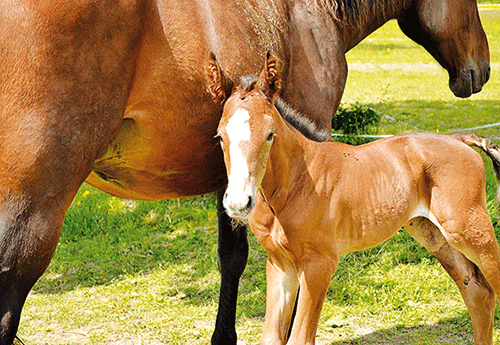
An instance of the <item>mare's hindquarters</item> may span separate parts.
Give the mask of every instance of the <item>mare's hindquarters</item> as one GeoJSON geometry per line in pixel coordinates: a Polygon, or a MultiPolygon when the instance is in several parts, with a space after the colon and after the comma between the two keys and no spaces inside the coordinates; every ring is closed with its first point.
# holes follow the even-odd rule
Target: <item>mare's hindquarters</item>
{"type": "Polygon", "coordinates": [[[98,153],[114,134],[121,122],[134,67],[135,46],[141,30],[142,7],[132,1],[117,4],[111,12],[106,3],[99,1],[59,2],[56,11],[51,1],[29,2],[31,7],[27,9],[27,2],[0,2],[0,235],[0,345],[11,344],[16,334],[23,304],[30,289],[49,264],[58,241],[64,215],[79,187],[91,170],[93,162],[98,153]]]}

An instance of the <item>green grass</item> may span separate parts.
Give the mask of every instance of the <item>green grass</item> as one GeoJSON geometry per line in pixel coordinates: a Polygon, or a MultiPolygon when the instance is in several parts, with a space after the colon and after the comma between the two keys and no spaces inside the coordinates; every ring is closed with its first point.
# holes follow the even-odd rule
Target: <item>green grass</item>
{"type": "MultiPolygon", "coordinates": [[[[34,344],[114,343],[118,340],[124,343],[198,344],[208,342],[216,315],[219,281],[216,252],[217,240],[215,195],[209,195],[186,199],[155,202],[132,202],[108,196],[84,184],[67,213],[60,243],[51,265],[31,293],[23,314],[23,325],[20,331],[21,337],[34,344]]],[[[265,297],[263,283],[265,279],[264,264],[267,257],[252,237],[252,247],[260,250],[250,255],[248,268],[241,286],[240,310],[245,316],[241,319],[261,317],[262,301],[265,297]]]]}
{"type": "MultiPolygon", "coordinates": [[[[208,344],[214,326],[220,278],[217,269],[216,249],[217,233],[214,195],[178,200],[155,202],[132,202],[110,197],[84,184],[66,215],[61,240],[51,264],[29,296],[23,314],[19,334],[26,344],[208,344]]],[[[467,311],[455,285],[433,257],[422,248],[404,231],[400,231],[390,240],[374,248],[344,256],[330,286],[321,317],[318,338],[319,344],[472,344],[472,330],[467,311]]],[[[492,78],[481,93],[464,100],[454,98],[447,86],[447,75],[424,50],[405,37],[394,22],[388,23],[348,54],[350,69],[345,101],[360,101],[395,119],[384,118],[377,130],[379,134],[392,134],[416,129],[442,132],[500,121],[500,112],[498,67],[500,62],[500,10],[480,10],[489,40],[493,67],[492,78]]],[[[247,344],[257,344],[261,333],[265,304],[265,252],[250,234],[250,258],[241,283],[237,323],[239,338],[247,344]]],[[[488,197],[491,215],[495,215],[493,197],[496,184],[488,162],[488,197]]],[[[498,139],[500,127],[475,132],[498,139]]],[[[497,310],[495,341],[500,344],[500,314],[497,310]]]]}

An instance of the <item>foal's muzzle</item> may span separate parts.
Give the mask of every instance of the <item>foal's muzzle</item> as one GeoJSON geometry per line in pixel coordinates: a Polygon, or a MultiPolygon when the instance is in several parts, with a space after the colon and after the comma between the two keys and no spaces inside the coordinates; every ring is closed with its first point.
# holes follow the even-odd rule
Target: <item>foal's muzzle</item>
{"type": "Polygon", "coordinates": [[[232,218],[239,220],[246,219],[251,211],[255,205],[255,198],[249,195],[242,195],[234,197],[230,195],[226,192],[223,199],[223,204],[226,210],[228,215],[232,218]]]}

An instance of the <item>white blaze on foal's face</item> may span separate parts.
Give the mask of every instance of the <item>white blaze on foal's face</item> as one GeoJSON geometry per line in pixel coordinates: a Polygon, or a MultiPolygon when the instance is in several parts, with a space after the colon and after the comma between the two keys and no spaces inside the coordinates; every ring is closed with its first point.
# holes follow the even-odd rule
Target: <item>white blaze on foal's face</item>
{"type": "Polygon", "coordinates": [[[249,165],[243,151],[243,145],[250,144],[251,132],[249,120],[250,116],[247,110],[240,108],[235,111],[228,121],[225,129],[228,141],[228,151],[229,155],[228,178],[228,187],[224,199],[224,206],[231,217],[246,217],[249,210],[253,205],[257,188],[249,170],[249,165]]]}

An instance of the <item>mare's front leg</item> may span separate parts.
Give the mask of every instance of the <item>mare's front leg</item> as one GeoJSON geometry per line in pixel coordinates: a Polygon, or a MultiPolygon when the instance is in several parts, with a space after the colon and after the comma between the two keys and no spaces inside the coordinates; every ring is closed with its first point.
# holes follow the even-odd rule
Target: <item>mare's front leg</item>
{"type": "Polygon", "coordinates": [[[246,266],[248,255],[248,249],[247,230],[246,226],[241,224],[233,226],[233,221],[227,214],[222,203],[225,190],[218,192],[217,204],[218,210],[218,225],[219,229],[218,246],[219,266],[221,274],[221,285],[219,299],[219,307],[217,316],[215,329],[211,341],[212,344],[223,345],[231,345],[237,343],[237,337],[235,328],[236,316],[236,308],[238,292],[239,280],[246,266]]]}
{"type": "Polygon", "coordinates": [[[315,344],[315,338],[321,311],[331,279],[338,265],[338,257],[322,255],[314,248],[310,247],[304,249],[304,254],[300,260],[301,265],[299,269],[300,292],[298,300],[296,315],[292,327],[292,331],[287,345],[310,345],[315,344]]]}

